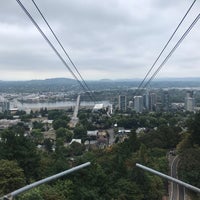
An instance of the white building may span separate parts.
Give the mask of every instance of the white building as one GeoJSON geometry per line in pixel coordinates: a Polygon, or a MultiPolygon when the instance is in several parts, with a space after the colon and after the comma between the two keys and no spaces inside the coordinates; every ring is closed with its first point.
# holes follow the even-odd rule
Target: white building
{"type": "Polygon", "coordinates": [[[195,99],[190,97],[187,97],[185,100],[185,110],[188,111],[193,112],[195,109],[195,99]]]}
{"type": "Polygon", "coordinates": [[[97,111],[103,109],[104,108],[104,104],[95,104],[94,109],[93,107],[93,111],[97,111]]]}
{"type": "Polygon", "coordinates": [[[195,100],[194,95],[192,91],[188,91],[190,92],[187,92],[185,100],[185,110],[187,111],[194,112],[195,108],[195,100]]]}

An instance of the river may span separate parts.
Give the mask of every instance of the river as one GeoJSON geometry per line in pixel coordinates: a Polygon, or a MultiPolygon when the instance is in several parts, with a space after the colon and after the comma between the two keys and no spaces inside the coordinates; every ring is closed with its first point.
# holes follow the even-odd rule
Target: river
{"type": "MultiPolygon", "coordinates": [[[[17,107],[20,110],[38,110],[42,108],[52,109],[67,108],[74,107],[76,105],[76,101],[67,101],[49,102],[45,102],[39,103],[41,102],[33,103],[22,103],[18,101],[14,101],[16,102],[11,103],[11,108],[17,107]]],[[[94,106],[94,102],[86,101],[81,101],[80,103],[80,107],[92,107],[94,106]]],[[[104,104],[104,106],[107,106],[111,104],[107,101],[101,101],[99,102],[95,102],[98,104],[104,104]]]]}

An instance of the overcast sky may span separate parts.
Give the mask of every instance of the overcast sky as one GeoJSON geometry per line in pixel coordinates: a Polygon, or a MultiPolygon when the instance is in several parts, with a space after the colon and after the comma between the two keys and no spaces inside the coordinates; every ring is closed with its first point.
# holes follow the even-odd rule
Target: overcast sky
{"type": "MultiPolygon", "coordinates": [[[[114,79],[126,79],[143,78],[160,52],[193,1],[194,0],[35,0],[38,6],[55,32],[85,80],[114,79]]],[[[0,7],[0,80],[23,80],[53,78],[58,77],[73,78],[67,69],[55,54],[20,7],[15,0],[2,0],[0,7]]],[[[200,20],[181,45],[156,77],[200,77],[200,20]]],[[[162,61],[166,55],[200,11],[200,2],[197,0],[188,17],[179,31],[161,60],[162,61]]],[[[31,0],[22,0],[22,2],[56,47],[58,47],[56,43],[33,5],[31,0]]]]}

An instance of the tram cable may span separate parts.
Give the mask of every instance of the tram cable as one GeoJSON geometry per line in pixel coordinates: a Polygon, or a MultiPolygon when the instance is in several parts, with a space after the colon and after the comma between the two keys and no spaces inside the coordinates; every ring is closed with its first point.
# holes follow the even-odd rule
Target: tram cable
{"type": "MultiPolygon", "coordinates": [[[[62,62],[68,70],[69,70],[71,74],[76,80],[85,92],[87,93],[87,90],[80,80],[78,79],[76,75],[71,69],[64,59],[55,47],[48,38],[31,15],[21,2],[20,0],[16,0],[16,1],[25,13],[29,18],[31,21],[35,26],[40,33],[52,49],[62,62]]],[[[94,100],[90,94],[88,93],[91,100],[94,101],[94,100]]]]}
{"type": "Polygon", "coordinates": [[[193,1],[193,2],[183,17],[173,33],[163,48],[154,62],[151,67],[146,74],[143,80],[142,81],[139,85],[137,89],[140,89],[149,75],[150,73],[153,69],[163,53],[171,41],[181,25],[190,11],[194,5],[196,1],[196,0],[193,1]]]}
{"type": "Polygon", "coordinates": [[[62,49],[64,53],[67,57],[77,73],[81,79],[88,91],[91,95],[94,101],[96,101],[94,96],[87,84],[81,74],[78,70],[76,66],[69,55],[59,39],[58,38],[52,28],[48,22],[46,18],[42,12],[39,8],[35,1],[33,0],[32,1],[32,2],[35,7],[45,22],[51,32],[58,43],[62,49]]]}
{"type": "Polygon", "coordinates": [[[164,60],[157,69],[154,73],[149,79],[145,85],[144,84],[143,89],[147,87],[148,83],[149,85],[150,83],[155,77],[164,65],[169,59],[175,51],[178,48],[185,38],[189,33],[198,21],[200,18],[200,12],[188,28],[184,33],[177,43],[176,44],[172,49],[169,54],[168,54],[164,60]]]}

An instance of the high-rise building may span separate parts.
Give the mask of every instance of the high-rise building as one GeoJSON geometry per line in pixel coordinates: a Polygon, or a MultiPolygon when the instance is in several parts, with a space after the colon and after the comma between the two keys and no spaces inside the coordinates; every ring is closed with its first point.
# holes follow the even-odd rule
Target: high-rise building
{"type": "Polygon", "coordinates": [[[143,95],[143,101],[144,109],[147,111],[149,111],[149,93],[147,90],[146,94],[143,95]]]}
{"type": "Polygon", "coordinates": [[[188,111],[193,112],[195,109],[195,100],[193,91],[189,91],[186,93],[185,104],[185,110],[188,111]]]}
{"type": "Polygon", "coordinates": [[[127,99],[125,95],[119,95],[118,102],[119,110],[122,111],[126,111],[127,109],[127,99]]]}
{"type": "Polygon", "coordinates": [[[152,111],[156,111],[157,97],[156,93],[150,93],[149,96],[149,110],[152,111]]]}
{"type": "Polygon", "coordinates": [[[143,110],[143,97],[141,96],[134,96],[134,110],[139,113],[141,113],[143,110]]]}
{"type": "Polygon", "coordinates": [[[1,108],[0,111],[1,112],[9,111],[10,109],[10,102],[6,101],[8,100],[2,99],[1,98],[0,105],[1,108]]]}
{"type": "Polygon", "coordinates": [[[162,110],[168,112],[170,107],[170,101],[169,92],[168,91],[164,91],[164,93],[162,95],[162,110]]]}

